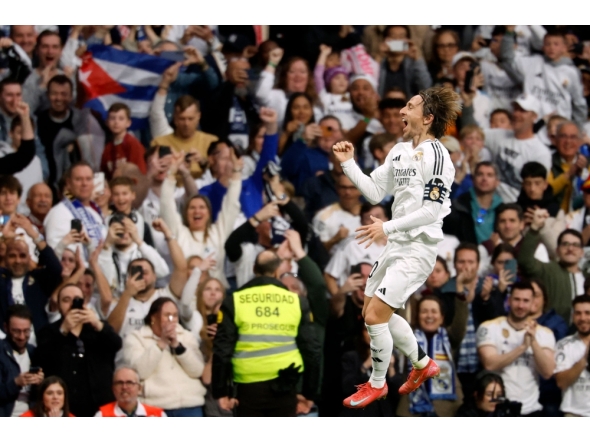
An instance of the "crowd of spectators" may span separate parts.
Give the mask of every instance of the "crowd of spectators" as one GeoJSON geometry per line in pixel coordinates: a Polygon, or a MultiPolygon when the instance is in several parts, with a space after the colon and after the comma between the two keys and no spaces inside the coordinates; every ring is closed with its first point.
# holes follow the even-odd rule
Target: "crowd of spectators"
{"type": "MultiPolygon", "coordinates": [[[[281,261],[278,274],[288,289],[308,298],[318,340],[323,343],[322,385],[312,399],[301,398],[296,411],[301,416],[590,416],[590,119],[590,28],[583,26],[216,26],[182,25],[58,26],[4,25],[0,35],[0,416],[233,416],[212,396],[212,353],[222,301],[253,278],[256,255],[271,249],[281,261]],[[367,174],[384,163],[388,152],[400,140],[404,124],[400,112],[411,97],[433,85],[448,86],[461,94],[462,112],[441,140],[456,167],[451,214],[445,219],[437,262],[431,276],[399,313],[409,321],[421,346],[441,366],[441,375],[405,398],[397,395],[410,366],[394,348],[387,377],[389,397],[362,410],[344,410],[342,400],[369,379],[372,364],[368,337],[361,314],[366,280],[384,245],[358,246],[354,230],[375,218],[391,220],[391,196],[375,206],[365,201],[334,159],[331,146],[345,139],[355,144],[358,163],[367,174]],[[105,95],[106,115],[86,106],[88,76],[79,69],[95,45],[177,61],[164,71],[148,109],[137,101],[105,95]]],[[[113,79],[120,73],[103,66],[113,79]]]]}

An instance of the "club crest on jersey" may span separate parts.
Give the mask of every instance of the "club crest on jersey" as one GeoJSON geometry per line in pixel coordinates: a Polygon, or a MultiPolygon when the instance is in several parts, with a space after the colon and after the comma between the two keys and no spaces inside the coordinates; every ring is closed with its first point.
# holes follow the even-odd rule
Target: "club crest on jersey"
{"type": "Polygon", "coordinates": [[[423,152],[416,152],[412,158],[412,160],[418,162],[422,160],[423,156],[423,152]]]}
{"type": "Polygon", "coordinates": [[[429,200],[435,202],[442,203],[447,195],[447,190],[444,184],[441,180],[434,178],[426,185],[424,193],[424,200],[429,200]]]}

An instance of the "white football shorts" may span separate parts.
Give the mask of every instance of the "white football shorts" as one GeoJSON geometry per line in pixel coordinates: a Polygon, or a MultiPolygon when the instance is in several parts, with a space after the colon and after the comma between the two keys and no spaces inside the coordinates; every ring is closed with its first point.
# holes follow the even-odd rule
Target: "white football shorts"
{"type": "Polygon", "coordinates": [[[374,264],[366,284],[365,295],[369,297],[376,296],[395,309],[404,308],[407,300],[426,280],[433,270],[438,252],[437,243],[426,240],[425,236],[421,235],[409,241],[389,241],[385,248],[374,264]]]}

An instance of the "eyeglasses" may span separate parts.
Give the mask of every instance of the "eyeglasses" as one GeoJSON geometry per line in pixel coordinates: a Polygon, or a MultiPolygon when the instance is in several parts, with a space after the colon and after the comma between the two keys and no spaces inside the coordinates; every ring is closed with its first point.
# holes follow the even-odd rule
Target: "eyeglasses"
{"type": "Polygon", "coordinates": [[[85,350],[85,349],[83,341],[81,339],[77,339],[76,342],[78,357],[82,358],[83,356],[84,358],[85,350]]]}
{"type": "Polygon", "coordinates": [[[578,242],[562,242],[558,245],[561,247],[567,248],[571,247],[576,248],[582,248],[582,245],[578,242]]]}
{"type": "Polygon", "coordinates": [[[295,273],[290,272],[286,272],[279,276],[279,280],[283,279],[284,277],[288,277],[290,276],[296,278],[298,278],[298,275],[295,273]]]}
{"type": "Polygon", "coordinates": [[[484,221],[488,213],[488,210],[486,209],[480,208],[476,219],[477,224],[481,225],[484,221]]]}
{"type": "Polygon", "coordinates": [[[456,43],[449,43],[445,44],[438,44],[436,45],[437,49],[450,49],[458,47],[458,44],[456,43]]]}
{"type": "Polygon", "coordinates": [[[133,387],[140,384],[138,382],[130,381],[115,381],[114,380],[113,385],[119,387],[128,386],[133,387]]]}

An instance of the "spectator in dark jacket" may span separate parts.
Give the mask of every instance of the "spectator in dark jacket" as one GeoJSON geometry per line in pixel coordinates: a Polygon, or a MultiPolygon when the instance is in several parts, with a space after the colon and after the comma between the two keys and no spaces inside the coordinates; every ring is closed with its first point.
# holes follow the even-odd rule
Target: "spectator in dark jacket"
{"type": "Polygon", "coordinates": [[[205,103],[201,126],[204,131],[217,135],[221,139],[228,139],[244,151],[248,148],[250,128],[256,125],[260,120],[252,99],[248,91],[249,81],[248,71],[250,67],[248,60],[243,58],[233,58],[229,60],[226,74],[227,80],[215,91],[205,103]]]}
{"type": "Polygon", "coordinates": [[[5,322],[8,307],[15,304],[25,304],[31,312],[34,329],[38,333],[48,322],[47,314],[45,307],[52,293],[61,282],[62,265],[54,252],[46,243],[43,236],[39,235],[28,218],[18,215],[11,222],[24,229],[27,234],[33,239],[39,251],[38,268],[31,270],[31,261],[29,249],[25,242],[17,238],[8,242],[6,253],[6,268],[0,268],[0,326],[5,322]]]}
{"type": "Polygon", "coordinates": [[[460,242],[466,242],[480,244],[491,237],[494,230],[495,216],[495,209],[503,202],[496,190],[500,183],[497,168],[492,162],[485,161],[477,164],[473,176],[473,188],[460,196],[452,202],[453,211],[443,221],[443,231],[447,234],[456,236],[460,242]]]}
{"type": "Polygon", "coordinates": [[[517,202],[522,208],[525,213],[530,209],[537,207],[547,210],[550,217],[555,217],[560,209],[560,205],[554,196],[553,190],[547,180],[547,169],[541,164],[537,162],[529,162],[523,165],[521,172],[522,188],[519,196],[517,202]]]}
{"type": "Polygon", "coordinates": [[[9,308],[5,328],[8,336],[0,342],[0,417],[19,416],[29,409],[31,386],[40,384],[44,378],[43,370],[31,372],[30,360],[35,348],[28,343],[31,335],[31,315],[28,309],[22,305],[15,305],[9,308]]]}
{"type": "Polygon", "coordinates": [[[333,153],[330,153],[330,161],[334,167],[329,172],[308,178],[304,183],[301,190],[301,194],[305,201],[305,206],[304,211],[309,222],[311,222],[318,211],[338,201],[339,197],[336,188],[336,182],[340,176],[344,175],[340,163],[334,160],[333,153]]]}
{"type": "Polygon", "coordinates": [[[58,305],[62,318],[46,327],[39,335],[39,345],[33,357],[33,363],[43,368],[46,375],[60,376],[66,383],[70,392],[71,410],[75,416],[92,417],[101,405],[114,401],[111,385],[114,368],[115,353],[123,346],[120,336],[107,324],[100,321],[93,310],[86,308],[73,308],[83,297],[82,290],[74,284],[68,284],[62,288],[58,294],[58,305]]]}

